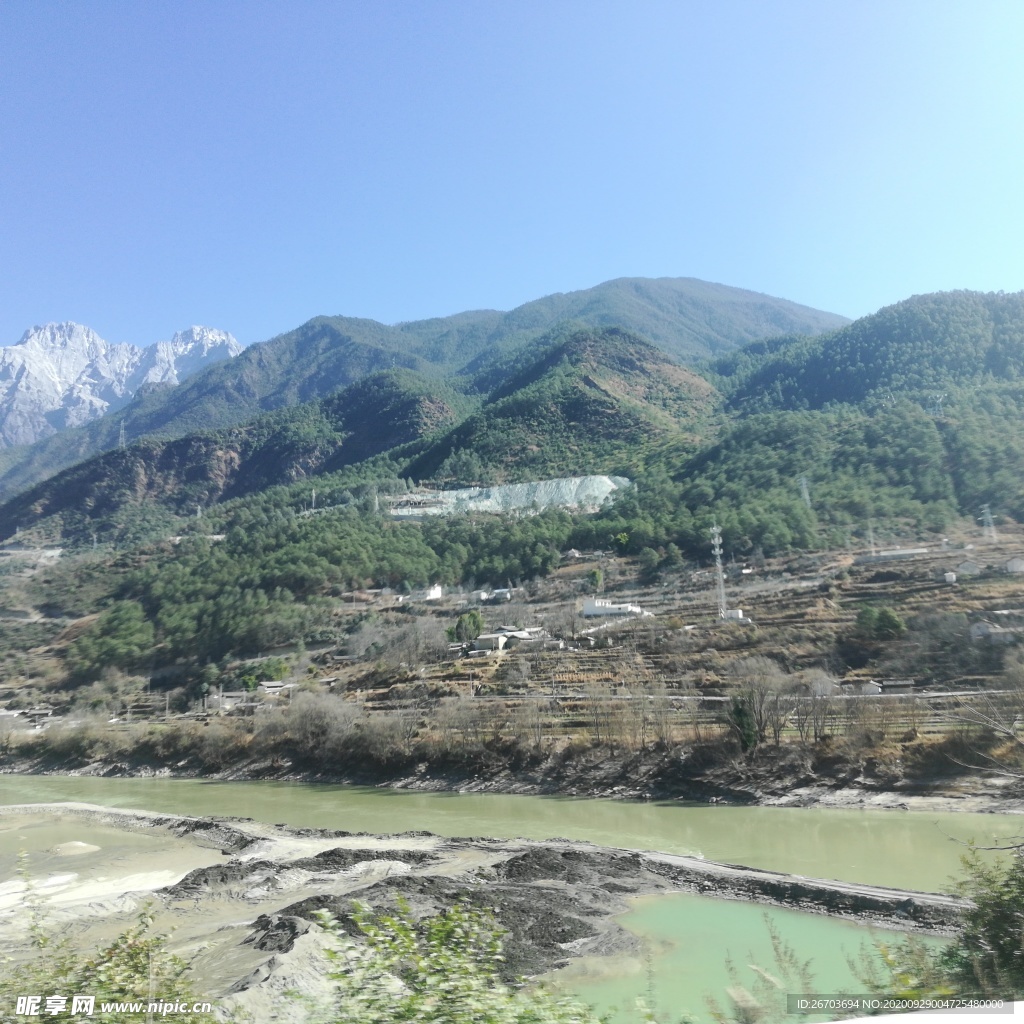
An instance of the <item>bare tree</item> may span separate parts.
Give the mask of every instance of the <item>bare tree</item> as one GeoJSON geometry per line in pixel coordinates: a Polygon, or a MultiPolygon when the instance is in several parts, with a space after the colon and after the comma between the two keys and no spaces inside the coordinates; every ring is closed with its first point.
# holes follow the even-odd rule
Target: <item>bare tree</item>
{"type": "Polygon", "coordinates": [[[792,679],[786,676],[775,662],[761,655],[732,662],[730,672],[738,682],[741,699],[749,712],[759,742],[765,742],[770,735],[773,743],[777,746],[781,743],[781,735],[796,707],[797,700],[792,679]]]}
{"type": "Polygon", "coordinates": [[[651,719],[651,728],[656,742],[663,747],[671,746],[674,738],[674,732],[673,728],[675,711],[672,699],[663,680],[651,680],[644,687],[648,700],[651,719]]]}
{"type": "Polygon", "coordinates": [[[380,617],[367,620],[351,635],[348,644],[350,652],[360,658],[370,661],[376,661],[388,667],[409,666],[441,660],[447,652],[447,639],[441,624],[433,616],[412,616],[397,622],[380,617]]]}
{"type": "Polygon", "coordinates": [[[954,708],[944,716],[954,725],[964,728],[963,740],[970,753],[967,760],[960,762],[966,767],[1011,778],[1024,778],[1024,771],[1017,760],[1024,751],[1024,673],[1015,665],[1012,671],[1007,672],[1008,689],[995,692],[983,692],[967,697],[958,698],[954,708]],[[995,742],[984,742],[985,734],[995,742]]]}
{"type": "Polygon", "coordinates": [[[349,753],[354,733],[363,716],[362,709],[336,696],[316,693],[300,693],[292,702],[287,711],[288,732],[306,756],[322,761],[343,758],[349,753]]]}
{"type": "Polygon", "coordinates": [[[830,734],[836,712],[833,696],[836,686],[833,678],[821,669],[810,669],[798,675],[798,684],[802,691],[796,702],[793,714],[793,721],[797,728],[802,742],[818,743],[830,734]]]}
{"type": "Polygon", "coordinates": [[[607,705],[608,701],[607,689],[599,684],[592,682],[587,682],[585,689],[593,738],[596,743],[600,744],[609,740],[608,715],[607,705]]]}
{"type": "Polygon", "coordinates": [[[519,742],[525,742],[536,749],[542,748],[547,725],[552,719],[550,702],[542,699],[527,698],[519,701],[514,708],[511,719],[513,732],[519,742]]]}

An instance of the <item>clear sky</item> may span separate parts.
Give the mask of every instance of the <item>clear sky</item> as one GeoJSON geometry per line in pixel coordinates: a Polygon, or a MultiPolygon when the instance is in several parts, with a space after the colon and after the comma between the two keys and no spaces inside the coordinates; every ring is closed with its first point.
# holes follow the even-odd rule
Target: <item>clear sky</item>
{"type": "Polygon", "coordinates": [[[954,288],[1020,290],[1024,284],[1024,8],[1020,0],[854,0],[637,0],[258,2],[4,0],[0,5],[0,344],[12,344],[30,324],[72,318],[111,340],[147,344],[195,322],[230,330],[244,343],[263,340],[319,314],[341,313],[393,322],[486,307],[506,309],[551,292],[584,288],[618,276],[690,276],[748,288],[855,317],[915,293],[954,288]]]}

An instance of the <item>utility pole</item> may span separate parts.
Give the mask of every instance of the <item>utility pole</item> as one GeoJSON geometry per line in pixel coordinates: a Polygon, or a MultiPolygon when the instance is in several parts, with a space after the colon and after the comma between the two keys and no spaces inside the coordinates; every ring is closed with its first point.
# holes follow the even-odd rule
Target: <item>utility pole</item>
{"type": "Polygon", "coordinates": [[[997,536],[993,518],[989,504],[984,504],[981,509],[982,513],[981,519],[983,524],[983,529],[984,533],[994,545],[997,543],[997,536]]]}
{"type": "Polygon", "coordinates": [[[717,526],[717,520],[710,531],[712,539],[712,550],[715,557],[718,610],[719,619],[725,620],[727,611],[722,560],[721,529],[717,526]]]}
{"type": "Polygon", "coordinates": [[[809,482],[806,474],[802,474],[799,478],[801,493],[802,498],[807,508],[811,510],[811,502],[809,490],[809,482]]]}

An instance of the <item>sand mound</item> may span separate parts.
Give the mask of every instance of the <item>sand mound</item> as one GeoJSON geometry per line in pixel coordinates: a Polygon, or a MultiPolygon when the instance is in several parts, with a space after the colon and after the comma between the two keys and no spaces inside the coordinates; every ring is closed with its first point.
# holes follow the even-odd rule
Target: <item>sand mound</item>
{"type": "Polygon", "coordinates": [[[50,852],[55,855],[63,857],[81,855],[99,851],[101,848],[95,845],[78,841],[70,841],[58,845],[52,848],[50,852]]]}

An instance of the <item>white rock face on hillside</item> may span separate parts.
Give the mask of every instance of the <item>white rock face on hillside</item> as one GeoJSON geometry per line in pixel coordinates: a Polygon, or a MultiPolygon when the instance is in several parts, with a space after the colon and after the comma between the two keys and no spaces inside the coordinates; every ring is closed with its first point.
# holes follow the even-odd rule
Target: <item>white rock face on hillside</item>
{"type": "Polygon", "coordinates": [[[617,491],[632,486],[629,480],[622,477],[601,475],[569,478],[559,478],[542,481],[443,491],[420,491],[400,500],[392,507],[392,514],[398,518],[416,518],[426,515],[444,515],[477,512],[500,512],[557,507],[577,509],[583,511],[595,511],[617,491]]]}
{"type": "Polygon", "coordinates": [[[237,355],[242,348],[228,332],[196,326],[175,334],[169,342],[161,341],[144,348],[128,344],[110,344],[89,328],[72,322],[46,324],[28,329],[17,344],[0,349],[0,447],[31,443],[63,429],[78,426],[126,404],[143,383],[176,384],[204,366],[237,355]]]}

